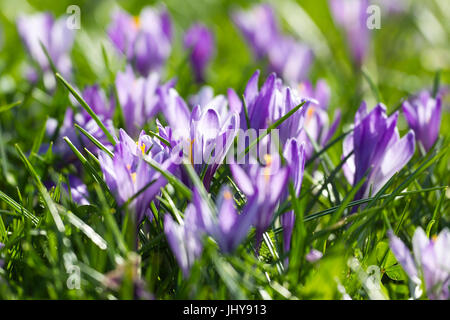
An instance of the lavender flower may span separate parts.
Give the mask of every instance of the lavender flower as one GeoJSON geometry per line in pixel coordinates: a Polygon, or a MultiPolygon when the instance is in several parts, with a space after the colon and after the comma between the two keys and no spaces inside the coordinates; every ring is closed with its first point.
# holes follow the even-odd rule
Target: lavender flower
{"type": "Polygon", "coordinates": [[[409,250],[402,241],[391,232],[389,234],[391,249],[398,261],[402,266],[414,285],[414,298],[418,298],[422,295],[421,288],[421,279],[423,277],[428,298],[433,300],[437,299],[442,300],[450,299],[449,289],[450,283],[450,259],[448,252],[450,245],[450,233],[448,229],[445,229],[438,235],[429,240],[422,228],[418,227],[415,232],[412,240],[413,250],[413,255],[412,257],[409,250]]]}
{"type": "Polygon", "coordinates": [[[266,154],[265,159],[265,166],[260,166],[259,164],[249,165],[244,169],[236,164],[231,164],[230,167],[234,180],[239,188],[246,196],[248,200],[246,205],[256,208],[255,226],[256,228],[256,248],[259,248],[261,243],[263,234],[272,222],[274,211],[286,188],[289,176],[289,167],[281,167],[280,157],[274,153],[274,155],[266,154]]]}
{"type": "Polygon", "coordinates": [[[147,135],[142,131],[137,142],[130,138],[122,128],[119,135],[119,140],[115,147],[113,159],[103,151],[99,151],[99,159],[105,181],[111,191],[115,195],[119,206],[121,206],[128,202],[128,209],[135,211],[137,223],[140,223],[146,214],[151,219],[149,208],[150,203],[165,185],[167,181],[160,173],[153,169],[145,160],[148,157],[160,164],[163,169],[172,172],[175,166],[164,148],[159,141],[154,139],[147,135]]]}
{"type": "Polygon", "coordinates": [[[417,141],[420,142],[426,151],[430,150],[438,137],[441,120],[442,106],[440,97],[433,98],[428,91],[423,91],[417,96],[409,101],[405,101],[402,106],[406,119],[410,127],[415,133],[417,141]]]}
{"type": "MultiPolygon", "coordinates": [[[[88,205],[90,204],[88,198],[89,198],[89,194],[87,188],[87,187],[83,182],[82,180],[75,176],[71,175],[69,177],[70,191],[72,199],[74,202],[80,205],[88,205]]],[[[64,183],[64,186],[68,192],[68,186],[67,187],[64,183]]]]}
{"type": "MultiPolygon", "coordinates": [[[[171,128],[172,137],[176,142],[174,147],[182,149],[198,174],[205,170],[204,181],[204,185],[208,189],[213,176],[217,169],[222,163],[236,135],[239,128],[239,117],[237,113],[232,111],[227,112],[225,107],[222,111],[220,104],[209,107],[208,104],[203,107],[199,105],[195,106],[191,113],[185,101],[178,94],[175,89],[170,88],[160,89],[161,106],[168,123],[171,128]]],[[[190,183],[185,176],[181,178],[188,184],[190,183]]]]}
{"type": "Polygon", "coordinates": [[[260,59],[267,55],[270,47],[274,45],[274,40],[278,37],[279,33],[278,28],[273,11],[271,6],[267,4],[256,5],[246,11],[242,10],[236,11],[232,13],[232,19],[242,33],[247,42],[249,43],[256,57],[260,59]]]}
{"type": "MultiPolygon", "coordinates": [[[[112,146],[103,131],[85,110],[80,107],[80,112],[74,112],[70,107],[66,111],[63,122],[59,130],[59,137],[68,137],[77,148],[85,147],[92,152],[96,152],[98,149],[86,136],[78,134],[74,126],[75,123],[82,127],[105,146],[112,150],[112,146]]],[[[114,103],[112,98],[108,99],[105,94],[97,84],[86,88],[82,93],[83,98],[102,121],[110,132],[114,132],[114,128],[112,118],[114,111],[114,103]]],[[[67,163],[77,159],[66,143],[60,138],[54,143],[53,152],[60,155],[67,163]]],[[[55,119],[49,119],[47,123],[47,136],[53,136],[57,128],[57,123],[55,119]]]]}
{"type": "Polygon", "coordinates": [[[345,163],[343,169],[346,177],[350,184],[356,185],[368,171],[368,177],[366,182],[355,195],[355,199],[360,199],[369,196],[369,193],[376,194],[383,186],[395,173],[403,168],[413,155],[415,150],[414,137],[414,132],[410,130],[401,140],[396,125],[398,117],[398,112],[389,117],[386,114],[386,110],[384,104],[379,104],[372,110],[368,113],[366,108],[366,104],[363,102],[356,114],[353,132],[346,137],[343,144],[343,157],[347,157],[353,149],[354,153],[345,163]]]}
{"type": "Polygon", "coordinates": [[[293,84],[305,79],[313,60],[313,54],[310,48],[291,37],[284,36],[279,29],[272,7],[268,4],[255,5],[246,11],[242,10],[236,11],[231,15],[234,22],[240,30],[246,40],[250,45],[257,59],[268,58],[269,64],[269,69],[281,76],[288,84],[293,84]]]}
{"type": "Polygon", "coordinates": [[[47,89],[52,90],[56,85],[49,61],[44,52],[41,46],[41,42],[48,52],[58,71],[66,78],[71,78],[71,66],[70,53],[74,39],[74,31],[66,27],[66,19],[63,17],[57,20],[49,13],[39,13],[32,15],[20,15],[17,20],[17,26],[18,32],[24,43],[30,56],[40,67],[43,73],[44,79],[44,83],[47,89]]]}
{"type": "Polygon", "coordinates": [[[214,48],[214,38],[212,32],[205,26],[201,24],[195,24],[187,31],[184,37],[184,44],[186,48],[191,50],[190,54],[190,58],[191,64],[193,68],[195,76],[197,82],[204,82],[204,77],[205,69],[212,56],[214,48]]]}
{"type": "Polygon", "coordinates": [[[329,5],[332,16],[336,24],[344,30],[354,62],[357,66],[361,66],[367,53],[370,42],[370,30],[367,28],[366,21],[368,17],[366,11],[369,5],[369,0],[329,0],[329,5]]]}
{"type": "Polygon", "coordinates": [[[253,224],[257,210],[255,206],[249,206],[248,204],[242,213],[238,214],[234,204],[233,196],[228,187],[223,187],[219,194],[216,206],[218,213],[210,211],[212,210],[200,195],[197,189],[194,189],[193,200],[188,206],[185,213],[185,218],[181,225],[175,222],[170,215],[166,215],[165,220],[165,232],[172,250],[185,276],[188,276],[190,269],[195,261],[201,254],[203,246],[202,239],[207,234],[217,241],[221,250],[225,253],[229,253],[233,252],[246,236],[251,225],[253,224]]]}
{"type": "MultiPolygon", "coordinates": [[[[304,171],[305,161],[305,150],[304,143],[300,144],[298,142],[294,137],[288,140],[285,146],[284,155],[285,160],[286,158],[287,166],[289,169],[289,174],[292,180],[294,191],[297,196],[300,194],[304,171]]],[[[294,211],[290,211],[281,215],[281,223],[283,227],[283,248],[285,252],[288,252],[290,249],[291,240],[295,219],[294,211]]],[[[286,191],[285,197],[287,198],[288,192],[286,191]]],[[[289,261],[286,259],[286,263],[289,261]]]]}
{"type": "MultiPolygon", "coordinates": [[[[161,87],[160,82],[160,77],[158,73],[152,73],[146,78],[140,77],[136,77],[131,67],[132,66],[127,66],[125,72],[119,72],[116,77],[116,85],[119,101],[122,108],[126,127],[131,136],[136,137],[142,128],[159,110],[159,101],[158,89],[161,87]]],[[[174,83],[173,81],[169,81],[168,83],[162,86],[168,88],[172,87],[174,83]]]]}
{"type": "Polygon", "coordinates": [[[305,118],[302,131],[299,138],[300,141],[305,141],[306,155],[307,159],[310,159],[314,152],[314,148],[311,139],[319,146],[324,147],[335,133],[338,126],[339,126],[341,114],[339,109],[336,111],[333,122],[329,125],[329,118],[327,113],[330,97],[330,89],[324,80],[318,80],[315,90],[311,83],[307,81],[301,83],[297,88],[299,96],[303,97],[312,101],[305,108],[305,118]]]}
{"type": "Polygon", "coordinates": [[[146,77],[153,71],[160,71],[165,62],[170,54],[171,49],[172,29],[169,14],[165,8],[157,9],[149,7],[145,7],[141,12],[139,17],[133,17],[122,10],[115,11],[113,15],[113,20],[108,29],[108,34],[115,47],[126,56],[129,63],[142,75],[146,77]]]}
{"type": "Polygon", "coordinates": [[[319,260],[323,257],[323,253],[315,249],[311,249],[309,253],[306,256],[306,260],[309,262],[313,263],[319,260]]]}

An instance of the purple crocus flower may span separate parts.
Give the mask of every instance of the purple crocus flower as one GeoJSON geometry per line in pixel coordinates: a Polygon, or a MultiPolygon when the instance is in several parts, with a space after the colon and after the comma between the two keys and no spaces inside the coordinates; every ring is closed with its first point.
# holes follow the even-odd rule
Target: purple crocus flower
{"type": "Polygon", "coordinates": [[[398,117],[398,112],[388,117],[386,114],[386,107],[382,104],[378,104],[372,111],[368,112],[364,101],[356,113],[353,132],[344,139],[343,148],[343,157],[347,157],[353,149],[354,154],[347,160],[343,167],[344,173],[350,184],[355,185],[368,173],[368,177],[366,182],[359,190],[355,196],[355,199],[361,199],[369,196],[369,193],[376,194],[393,175],[404,167],[414,154],[415,148],[414,137],[414,133],[411,129],[401,140],[396,126],[398,117]]]}
{"type": "MultiPolygon", "coordinates": [[[[214,174],[223,161],[227,153],[233,142],[239,128],[239,117],[237,113],[232,111],[227,112],[216,108],[220,108],[219,105],[209,107],[208,104],[203,107],[199,105],[195,106],[191,112],[185,102],[173,88],[166,88],[159,91],[161,99],[161,107],[167,121],[172,131],[172,137],[176,142],[177,150],[180,146],[198,174],[200,174],[205,168],[204,185],[208,189],[214,174]]],[[[182,178],[188,185],[190,182],[182,177],[182,178]]]]}
{"type": "Polygon", "coordinates": [[[329,5],[332,16],[336,24],[344,30],[354,62],[357,66],[361,66],[367,53],[370,42],[370,31],[366,25],[368,16],[367,12],[366,12],[369,5],[369,0],[329,0],[329,5]]]}
{"type": "MultiPolygon", "coordinates": [[[[72,199],[74,202],[80,205],[89,205],[89,195],[87,187],[83,182],[82,180],[75,176],[71,175],[69,177],[70,191],[72,199]]],[[[68,186],[64,184],[64,186],[68,192],[68,186]]]]}
{"type": "Polygon", "coordinates": [[[214,49],[214,38],[212,32],[205,26],[201,24],[195,24],[187,31],[184,37],[184,45],[186,48],[191,50],[190,55],[190,59],[195,75],[196,81],[200,82],[204,82],[204,77],[205,69],[212,56],[214,49]]]}
{"type": "Polygon", "coordinates": [[[442,106],[440,97],[433,98],[428,91],[422,91],[415,97],[409,101],[405,101],[402,106],[406,119],[410,127],[415,133],[417,141],[421,143],[425,150],[429,151],[437,139],[439,134],[439,130],[441,121],[442,106]]]}
{"type": "MultiPolygon", "coordinates": [[[[76,123],[98,140],[106,147],[112,150],[112,146],[103,131],[85,110],[80,107],[81,111],[77,112],[70,108],[67,109],[65,114],[64,119],[59,131],[59,137],[68,137],[77,148],[81,148],[85,147],[92,152],[96,152],[98,149],[87,137],[81,134],[79,136],[74,126],[76,123]]],[[[93,85],[85,88],[82,93],[83,98],[100,119],[105,125],[109,132],[114,133],[114,128],[112,120],[114,109],[114,102],[112,97],[108,99],[105,94],[98,85],[93,85]]],[[[66,161],[70,162],[77,159],[64,140],[59,138],[53,147],[53,152],[60,155],[66,161]]],[[[57,127],[57,123],[55,119],[49,119],[47,123],[47,136],[53,136],[57,127]]]]}
{"type": "Polygon", "coordinates": [[[305,257],[307,261],[313,263],[319,260],[323,257],[323,253],[315,249],[311,249],[309,253],[305,257]]]}
{"type": "Polygon", "coordinates": [[[276,154],[265,154],[265,166],[261,166],[257,164],[248,165],[245,169],[236,164],[231,164],[230,167],[234,180],[236,184],[248,199],[247,206],[251,206],[256,208],[255,226],[256,228],[256,247],[258,251],[261,244],[263,234],[272,222],[274,211],[280,199],[284,193],[286,188],[289,176],[289,167],[281,167],[280,157],[276,154]]]}
{"type": "MultiPolygon", "coordinates": [[[[2,259],[0,259],[0,268],[2,268],[4,263],[4,260],[2,259]]],[[[0,242],[0,251],[6,246],[4,244],[0,242]]]]}
{"type": "Polygon", "coordinates": [[[311,49],[304,44],[297,41],[293,37],[279,36],[276,42],[269,49],[268,54],[270,69],[271,70],[279,75],[289,84],[296,84],[305,79],[313,62],[314,55],[311,49]]]}
{"type": "MultiPolygon", "coordinates": [[[[284,155],[285,160],[286,158],[287,166],[289,169],[289,174],[292,180],[294,191],[297,196],[300,194],[304,171],[305,161],[305,150],[304,143],[300,144],[298,142],[294,137],[288,140],[285,146],[284,155]]],[[[290,250],[290,246],[295,219],[294,211],[290,211],[281,215],[281,223],[283,227],[283,248],[286,253],[290,250]]],[[[286,189],[285,193],[285,197],[287,197],[289,193],[286,189]]],[[[286,264],[288,263],[288,259],[286,259],[286,264]]]]}
{"type": "Polygon", "coordinates": [[[450,283],[450,257],[448,253],[450,249],[450,231],[447,229],[442,230],[439,235],[429,240],[422,228],[418,227],[415,232],[412,240],[413,250],[413,256],[411,256],[410,251],[400,239],[391,232],[389,233],[390,243],[390,248],[414,285],[414,292],[413,297],[418,299],[422,295],[421,290],[421,279],[423,278],[428,298],[433,300],[437,299],[442,300],[450,299],[449,289],[450,283]]]}
{"type": "Polygon", "coordinates": [[[158,9],[149,7],[145,7],[141,12],[139,17],[133,17],[124,11],[120,10],[115,11],[113,15],[113,20],[108,29],[108,34],[115,47],[126,56],[129,63],[142,75],[146,77],[153,71],[160,71],[165,62],[170,54],[171,49],[172,29],[169,14],[165,8],[158,9]]]}
{"type": "Polygon", "coordinates": [[[66,27],[66,20],[63,16],[57,20],[49,13],[40,13],[31,15],[20,15],[17,20],[17,26],[18,32],[24,43],[30,56],[39,66],[43,72],[44,82],[47,89],[52,90],[56,84],[50,64],[41,46],[40,41],[47,50],[57,70],[66,78],[71,78],[71,64],[70,53],[74,40],[74,31],[66,27]]]}
{"type": "Polygon", "coordinates": [[[299,138],[300,141],[305,141],[306,155],[307,159],[310,159],[314,152],[314,148],[311,139],[319,146],[324,147],[332,137],[336,131],[339,125],[341,116],[339,108],[336,111],[333,122],[329,125],[329,119],[327,111],[329,105],[330,95],[330,88],[324,80],[319,80],[316,85],[315,90],[309,81],[302,82],[298,87],[298,94],[302,97],[304,97],[312,102],[305,107],[305,117],[302,131],[299,138]]]}
{"type": "Polygon", "coordinates": [[[268,4],[263,4],[261,5],[255,5],[246,11],[242,10],[239,10],[232,13],[232,19],[239,29],[248,43],[249,43],[256,57],[260,59],[267,55],[270,47],[274,45],[274,40],[278,38],[279,34],[278,28],[272,7],[268,4]]]}
{"type": "Polygon", "coordinates": [[[160,164],[163,169],[173,173],[175,167],[172,159],[167,153],[165,148],[160,144],[159,140],[151,138],[142,131],[137,142],[130,138],[126,132],[121,129],[119,135],[119,140],[115,147],[113,159],[103,151],[99,151],[99,159],[105,181],[111,191],[116,197],[117,202],[119,206],[123,205],[133,197],[136,197],[128,205],[128,209],[135,211],[137,223],[140,223],[146,214],[151,219],[149,207],[150,203],[165,185],[167,181],[160,173],[152,168],[144,159],[149,158],[160,164]],[[137,196],[136,195],[139,191],[143,191],[137,196]]]}
{"type": "MultiPolygon", "coordinates": [[[[127,66],[125,72],[119,72],[116,77],[116,85],[119,101],[122,108],[126,127],[131,136],[136,137],[142,128],[159,110],[159,99],[158,90],[161,86],[160,81],[160,77],[158,73],[152,73],[146,78],[135,76],[131,66],[127,66]]],[[[172,87],[175,82],[170,81],[162,86],[166,89],[172,87]]]]}

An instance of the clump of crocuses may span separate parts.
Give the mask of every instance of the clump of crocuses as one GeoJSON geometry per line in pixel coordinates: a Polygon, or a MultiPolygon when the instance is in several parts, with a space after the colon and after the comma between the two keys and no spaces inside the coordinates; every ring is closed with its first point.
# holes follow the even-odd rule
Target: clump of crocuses
{"type": "Polygon", "coordinates": [[[416,140],[421,143],[425,151],[429,151],[437,139],[439,134],[440,125],[441,121],[442,105],[440,96],[433,98],[429,91],[424,90],[415,97],[403,103],[402,108],[407,121],[410,127],[415,133],[416,140]]]}
{"type": "Polygon", "coordinates": [[[112,21],[108,29],[108,34],[112,42],[117,49],[126,56],[127,60],[141,75],[146,76],[151,72],[161,70],[170,54],[172,45],[172,27],[169,15],[165,7],[159,8],[145,7],[140,13],[139,17],[133,17],[126,12],[120,9],[116,10],[113,14],[112,21]]]}
{"type": "Polygon", "coordinates": [[[390,248],[410,279],[413,285],[413,298],[417,299],[422,296],[422,278],[425,285],[426,294],[429,299],[435,299],[446,300],[450,298],[449,290],[450,282],[450,259],[449,255],[450,245],[450,233],[448,229],[442,230],[439,235],[433,236],[431,240],[429,239],[422,228],[418,226],[412,239],[413,255],[411,255],[410,251],[400,239],[391,232],[389,233],[390,243],[390,248]]]}

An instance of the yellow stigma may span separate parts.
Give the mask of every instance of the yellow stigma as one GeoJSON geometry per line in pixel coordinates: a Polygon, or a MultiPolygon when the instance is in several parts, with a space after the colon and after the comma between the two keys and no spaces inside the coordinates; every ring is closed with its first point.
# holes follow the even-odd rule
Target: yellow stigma
{"type": "Polygon", "coordinates": [[[432,241],[435,242],[437,241],[437,236],[435,235],[434,234],[431,238],[432,241]]]}
{"type": "Polygon", "coordinates": [[[133,26],[137,29],[139,29],[141,24],[139,16],[134,16],[133,19],[133,26]]]}
{"type": "Polygon", "coordinates": [[[232,195],[231,192],[227,190],[227,191],[224,192],[224,196],[225,200],[230,200],[232,199],[232,195]]]}
{"type": "Polygon", "coordinates": [[[190,142],[189,158],[192,165],[194,165],[193,160],[193,146],[195,139],[192,139],[190,142]]]}
{"type": "Polygon", "coordinates": [[[265,154],[264,156],[264,160],[266,164],[266,166],[271,166],[272,162],[272,156],[269,154],[265,154]]]}
{"type": "Polygon", "coordinates": [[[126,167],[130,172],[131,168],[131,165],[127,164],[129,165],[126,165],[126,167]]]}
{"type": "Polygon", "coordinates": [[[267,184],[269,182],[271,173],[272,157],[270,154],[265,154],[264,157],[264,161],[265,159],[266,166],[264,169],[264,177],[267,184]]]}
{"type": "Polygon", "coordinates": [[[145,155],[145,152],[146,146],[144,142],[140,148],[142,152],[142,155],[145,155]]]}
{"type": "Polygon", "coordinates": [[[308,108],[307,113],[306,122],[309,123],[313,116],[315,112],[315,107],[312,106],[308,108]]]}
{"type": "Polygon", "coordinates": [[[298,85],[298,89],[300,92],[304,91],[305,87],[304,83],[299,83],[298,85]]]}
{"type": "Polygon", "coordinates": [[[136,181],[136,172],[132,173],[131,174],[131,175],[133,183],[137,182],[136,181]]]}

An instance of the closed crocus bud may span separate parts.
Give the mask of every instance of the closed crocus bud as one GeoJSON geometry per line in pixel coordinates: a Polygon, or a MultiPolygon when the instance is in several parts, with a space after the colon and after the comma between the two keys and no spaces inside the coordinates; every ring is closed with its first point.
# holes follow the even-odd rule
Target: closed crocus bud
{"type": "Polygon", "coordinates": [[[398,130],[396,126],[398,117],[398,112],[388,117],[384,105],[379,104],[371,111],[367,113],[366,104],[363,102],[356,114],[353,132],[346,137],[343,144],[343,158],[354,152],[348,159],[343,167],[344,173],[348,181],[355,186],[367,173],[367,180],[357,193],[355,197],[355,200],[367,197],[371,191],[372,196],[377,193],[392,176],[406,165],[413,155],[415,150],[414,135],[414,131],[410,131],[401,139],[398,130]]]}
{"type": "Polygon", "coordinates": [[[195,76],[196,81],[200,82],[204,82],[204,77],[205,69],[213,54],[214,48],[214,38],[212,32],[205,26],[201,24],[195,24],[187,31],[184,37],[184,44],[187,49],[190,50],[190,60],[195,76]]]}
{"type": "Polygon", "coordinates": [[[426,151],[430,150],[433,145],[438,138],[441,120],[442,108],[441,98],[439,96],[434,99],[428,91],[423,91],[410,100],[403,103],[402,108],[407,121],[411,129],[415,132],[416,140],[421,143],[426,151]]]}

